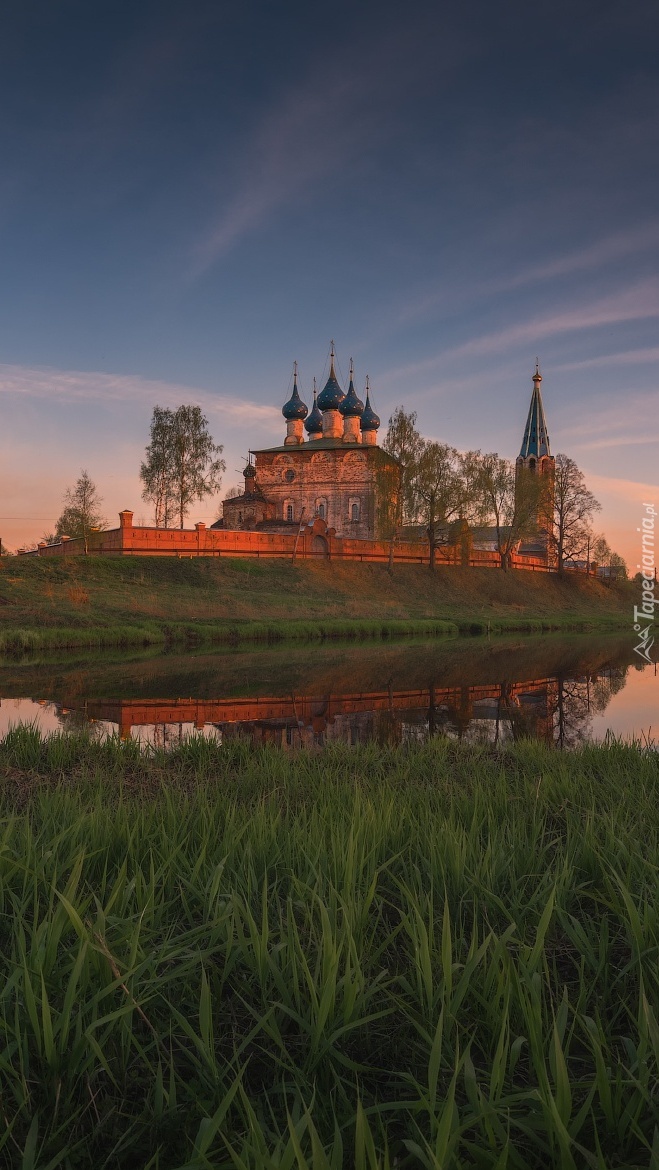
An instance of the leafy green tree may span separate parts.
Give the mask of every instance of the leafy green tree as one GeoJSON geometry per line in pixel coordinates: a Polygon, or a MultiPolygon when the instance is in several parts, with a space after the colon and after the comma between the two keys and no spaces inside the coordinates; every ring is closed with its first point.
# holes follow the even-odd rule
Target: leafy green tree
{"type": "Polygon", "coordinates": [[[593,538],[591,546],[591,556],[598,566],[613,568],[619,570],[619,576],[627,577],[627,566],[624,558],[612,550],[606,538],[602,533],[593,538]]]}
{"type": "Polygon", "coordinates": [[[175,512],[175,504],[173,492],[173,471],[174,411],[156,406],[153,411],[150,430],[150,442],[146,449],[146,459],[141,465],[140,475],[143,485],[142,497],[153,505],[155,526],[159,528],[170,528],[175,512]]]}
{"type": "Polygon", "coordinates": [[[435,568],[438,534],[438,526],[447,524],[452,520],[462,516],[465,508],[465,483],[460,455],[454,447],[434,441],[422,441],[410,470],[410,492],[416,517],[425,525],[429,544],[429,566],[431,570],[435,568]]]}
{"type": "Polygon", "coordinates": [[[401,472],[400,489],[397,501],[397,524],[407,521],[413,522],[416,518],[417,501],[413,487],[413,480],[416,473],[418,460],[425,442],[416,427],[417,412],[407,412],[399,405],[390,417],[386,436],[382,448],[399,462],[401,472]]]}
{"type": "Polygon", "coordinates": [[[573,460],[566,455],[558,453],[555,462],[554,489],[554,508],[552,541],[556,552],[556,561],[559,573],[564,572],[566,561],[587,556],[592,537],[591,521],[593,514],[601,509],[601,505],[586,486],[584,475],[573,460]]]}
{"type": "Polygon", "coordinates": [[[89,550],[89,539],[91,531],[107,527],[107,522],[101,511],[102,500],[95,485],[89,476],[87,471],[83,469],[74,487],[66,490],[63,501],[64,506],[56,526],[56,538],[66,535],[72,538],[83,539],[85,555],[89,550]]]}
{"type": "Polygon", "coordinates": [[[591,544],[591,551],[592,559],[599,565],[608,565],[612,552],[609,544],[606,538],[603,534],[599,534],[593,537],[591,544]]]}
{"type": "Polygon", "coordinates": [[[174,519],[181,528],[193,502],[218,491],[226,464],[221,456],[224,447],[215,444],[208,430],[208,421],[198,406],[182,405],[175,411],[158,407],[154,408],[151,426],[151,441],[146,450],[146,460],[142,463],[140,474],[143,484],[143,498],[153,503],[156,527],[169,527],[174,519]]]}
{"type": "Polygon", "coordinates": [[[473,521],[484,509],[477,501],[478,489],[478,477],[474,472],[474,460],[480,453],[461,454],[449,445],[424,439],[416,428],[416,412],[408,412],[398,406],[389,420],[387,435],[383,444],[384,449],[398,460],[401,468],[401,486],[395,523],[419,523],[425,526],[430,548],[429,559],[431,569],[435,567],[440,527],[458,518],[473,521]]]}
{"type": "Polygon", "coordinates": [[[483,516],[494,525],[501,568],[505,570],[509,567],[511,554],[520,541],[537,533],[537,519],[546,485],[542,481],[542,477],[525,470],[517,474],[515,465],[493,453],[481,455],[474,453],[473,468],[476,474],[475,487],[482,503],[483,516]]]}

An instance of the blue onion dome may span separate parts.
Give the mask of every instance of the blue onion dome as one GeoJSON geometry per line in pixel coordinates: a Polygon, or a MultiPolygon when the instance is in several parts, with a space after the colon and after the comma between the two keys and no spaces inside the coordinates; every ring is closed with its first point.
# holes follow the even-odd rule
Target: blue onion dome
{"type": "Polygon", "coordinates": [[[294,364],[294,378],[293,391],[291,397],[285,404],[282,409],[282,414],[286,420],[304,420],[308,413],[308,408],[302,401],[299,395],[297,384],[297,361],[294,364]]]}
{"type": "Polygon", "coordinates": [[[361,419],[361,431],[374,431],[378,430],[381,424],[381,420],[372,408],[370,401],[370,393],[369,380],[367,375],[366,382],[366,402],[361,419]]]}
{"type": "Polygon", "coordinates": [[[323,425],[322,414],[318,406],[317,401],[316,379],[314,377],[313,405],[312,409],[304,424],[306,430],[309,435],[322,433],[323,425]]]}
{"type": "Polygon", "coordinates": [[[338,408],[344,397],[343,392],[336,378],[334,363],[334,345],[332,341],[331,350],[331,361],[329,377],[323,389],[318,397],[318,407],[323,411],[338,408]]]}
{"type": "Polygon", "coordinates": [[[348,392],[340,404],[338,409],[343,416],[356,417],[362,416],[364,409],[364,404],[357,396],[354,388],[353,379],[354,370],[351,358],[350,365],[350,378],[348,392]]]}

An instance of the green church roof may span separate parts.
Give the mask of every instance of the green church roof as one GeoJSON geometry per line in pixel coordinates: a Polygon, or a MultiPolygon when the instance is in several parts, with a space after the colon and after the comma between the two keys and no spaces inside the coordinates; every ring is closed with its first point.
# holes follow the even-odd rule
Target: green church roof
{"type": "Polygon", "coordinates": [[[550,456],[550,450],[548,430],[545,418],[540,389],[542,379],[536,362],[536,369],[532,379],[534,387],[520,454],[520,458],[550,456]]]}

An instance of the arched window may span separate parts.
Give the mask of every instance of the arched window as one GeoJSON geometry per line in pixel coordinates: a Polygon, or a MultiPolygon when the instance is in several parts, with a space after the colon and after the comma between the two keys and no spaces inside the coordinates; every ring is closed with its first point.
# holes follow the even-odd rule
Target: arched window
{"type": "Polygon", "coordinates": [[[315,502],[315,515],[322,520],[327,520],[328,512],[327,498],[321,497],[323,498],[317,498],[315,502]]]}
{"type": "Polygon", "coordinates": [[[359,513],[360,513],[359,503],[353,503],[351,507],[351,521],[358,521],[360,517],[359,513]]]}
{"type": "Polygon", "coordinates": [[[360,520],[361,512],[361,502],[359,498],[354,497],[348,500],[348,515],[351,522],[357,522],[360,520]]]}
{"type": "Polygon", "coordinates": [[[318,514],[319,518],[324,519],[325,519],[325,505],[324,503],[320,503],[318,509],[318,514]]]}
{"type": "Polygon", "coordinates": [[[293,521],[293,505],[289,503],[286,507],[286,517],[287,521],[293,521]]]}
{"type": "Polygon", "coordinates": [[[536,462],[534,458],[529,459],[529,468],[531,472],[535,472],[536,468],[536,462]]]}

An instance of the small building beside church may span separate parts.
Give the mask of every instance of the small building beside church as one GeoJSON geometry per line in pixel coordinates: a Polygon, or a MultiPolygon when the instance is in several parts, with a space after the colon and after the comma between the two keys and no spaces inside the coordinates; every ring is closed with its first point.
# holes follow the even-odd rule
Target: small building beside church
{"type": "Polygon", "coordinates": [[[338,537],[372,540],[389,537],[394,523],[400,483],[400,464],[376,443],[380,420],[372,407],[367,377],[365,403],[356,395],[352,360],[347,394],[342,389],[336,376],[334,350],[331,346],[329,378],[319,395],[314,391],[311,413],[300,396],[295,364],[292,395],[282,408],[287,433],[281,445],[252,452],[254,458],[244,469],[245,486],[243,494],[224,500],[222,520],[216,525],[228,529],[287,532],[321,518],[338,537]]]}

